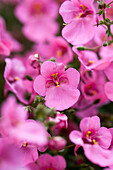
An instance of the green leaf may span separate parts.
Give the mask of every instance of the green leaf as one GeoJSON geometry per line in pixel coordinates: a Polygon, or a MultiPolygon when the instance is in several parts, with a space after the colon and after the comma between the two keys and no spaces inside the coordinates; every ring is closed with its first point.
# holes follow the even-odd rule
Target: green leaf
{"type": "Polygon", "coordinates": [[[78,47],[77,50],[81,51],[86,50],[86,47],[78,47]]]}
{"type": "Polygon", "coordinates": [[[31,81],[33,81],[33,78],[31,76],[27,75],[26,74],[26,78],[31,81]]]}

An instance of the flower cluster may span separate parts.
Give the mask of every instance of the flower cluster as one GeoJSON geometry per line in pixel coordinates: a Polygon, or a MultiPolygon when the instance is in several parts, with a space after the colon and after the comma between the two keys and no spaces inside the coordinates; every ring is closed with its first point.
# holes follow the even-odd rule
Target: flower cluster
{"type": "Polygon", "coordinates": [[[113,170],[113,79],[113,1],[107,0],[25,0],[0,0],[0,66],[1,70],[0,75],[0,88],[1,92],[0,99],[1,108],[0,121],[0,170],[50,170],[93,169],[100,169],[113,170]]]}

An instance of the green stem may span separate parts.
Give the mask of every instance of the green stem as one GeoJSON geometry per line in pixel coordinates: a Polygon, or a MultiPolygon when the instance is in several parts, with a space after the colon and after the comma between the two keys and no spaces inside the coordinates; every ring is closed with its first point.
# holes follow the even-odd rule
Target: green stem
{"type": "Polygon", "coordinates": [[[113,3],[113,1],[111,1],[111,2],[106,5],[108,6],[113,3]]]}
{"type": "Polygon", "coordinates": [[[71,144],[73,145],[69,145],[63,148],[65,149],[75,146],[75,144],[71,144]]]}

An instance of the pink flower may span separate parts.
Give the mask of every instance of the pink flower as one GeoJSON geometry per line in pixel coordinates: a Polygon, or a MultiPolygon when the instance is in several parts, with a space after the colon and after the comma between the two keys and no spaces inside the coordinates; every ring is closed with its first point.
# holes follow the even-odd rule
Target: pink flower
{"type": "Polygon", "coordinates": [[[36,161],[37,161],[38,157],[38,154],[37,147],[38,146],[34,145],[24,142],[25,143],[22,143],[21,149],[19,146],[20,149],[23,153],[22,161],[21,161],[23,166],[25,166],[30,163],[32,163],[36,161]]]}
{"type": "Polygon", "coordinates": [[[29,0],[31,1],[26,0],[25,1],[21,1],[17,6],[15,12],[15,13],[17,17],[21,22],[25,24],[23,28],[23,32],[25,36],[29,38],[30,40],[38,42],[50,37],[56,34],[58,29],[58,26],[55,20],[58,14],[58,4],[51,0],[29,0]]]}
{"type": "Polygon", "coordinates": [[[64,114],[62,114],[58,112],[55,118],[49,117],[49,121],[51,121],[55,123],[55,125],[53,129],[58,129],[67,128],[68,124],[67,119],[68,121],[68,117],[64,114]]]}
{"type": "Polygon", "coordinates": [[[112,60],[113,62],[113,57],[109,57],[109,58],[107,57],[99,59],[98,58],[96,53],[92,51],[80,51],[75,48],[77,47],[73,47],[73,51],[78,55],[78,58],[80,62],[86,69],[87,70],[94,70],[92,69],[97,70],[102,70],[106,68],[111,62],[112,60]]]}
{"type": "Polygon", "coordinates": [[[24,85],[23,86],[23,81],[22,81],[25,77],[25,72],[26,70],[24,65],[21,60],[15,58],[13,59],[7,59],[9,58],[5,59],[6,64],[4,73],[4,77],[6,82],[5,91],[6,94],[8,90],[10,90],[16,94],[20,101],[21,101],[26,104],[29,102],[25,100],[26,89],[24,85]]]}
{"type": "Polygon", "coordinates": [[[93,5],[93,0],[73,0],[69,1],[69,0],[63,3],[60,8],[60,11],[59,11],[62,16],[65,23],[67,23],[67,25],[63,28],[62,33],[63,37],[72,44],[74,45],[83,44],[87,43],[87,42],[93,38],[95,27],[94,28],[95,18],[95,11],[93,5]]]}
{"type": "Polygon", "coordinates": [[[99,103],[107,102],[108,101],[104,91],[104,86],[106,82],[106,79],[104,73],[101,71],[94,71],[88,72],[83,70],[85,69],[81,69],[81,82],[80,87],[83,95],[85,99],[90,101],[90,100],[94,102],[97,100],[99,100],[99,103]]]}
{"type": "Polygon", "coordinates": [[[7,31],[5,26],[5,22],[1,16],[0,19],[0,54],[2,55],[6,55],[7,56],[11,53],[9,52],[16,51],[20,51],[22,48],[21,44],[11,36],[9,32],[7,31]]]}
{"type": "Polygon", "coordinates": [[[52,156],[48,154],[43,154],[45,155],[41,155],[38,159],[38,164],[40,168],[38,169],[43,170],[51,169],[56,170],[64,170],[66,167],[66,163],[65,159],[61,156],[59,155],[52,157],[52,156]]]}
{"type": "Polygon", "coordinates": [[[16,99],[15,98],[11,96],[5,101],[2,107],[1,116],[2,114],[1,121],[1,126],[0,130],[2,135],[3,136],[11,140],[11,141],[16,143],[19,144],[19,143],[24,145],[24,143],[33,144],[42,147],[46,145],[47,145],[48,141],[47,131],[46,130],[42,123],[34,120],[27,119],[27,113],[23,107],[22,105],[16,103],[16,99]]]}
{"type": "Polygon", "coordinates": [[[107,67],[104,71],[107,77],[110,81],[106,82],[105,87],[105,93],[109,100],[113,101],[113,62],[108,66],[110,67],[107,67]]]}
{"type": "Polygon", "coordinates": [[[34,89],[39,95],[44,96],[45,96],[45,105],[51,108],[53,108],[53,107],[57,110],[63,110],[68,108],[72,106],[77,101],[80,94],[79,90],[77,88],[79,81],[79,75],[78,71],[72,68],[70,68],[65,71],[65,66],[61,63],[54,63],[50,61],[47,61],[43,63],[41,67],[41,75],[37,76],[37,77],[34,81],[34,89]]]}
{"type": "Polygon", "coordinates": [[[85,156],[92,162],[99,165],[100,166],[104,167],[110,165],[113,161],[113,157],[111,156],[111,152],[112,151],[108,150],[111,144],[112,138],[112,134],[111,136],[110,130],[104,127],[100,127],[100,121],[99,117],[95,116],[91,117],[88,117],[81,120],[80,125],[81,132],[75,130],[70,133],[69,137],[72,142],[76,144],[75,151],[75,155],[77,150],[81,145],[83,147],[85,156]]]}
{"type": "Polygon", "coordinates": [[[50,59],[52,57],[54,57],[56,60],[56,62],[67,64],[68,63],[71,61],[72,61],[73,57],[73,54],[71,49],[68,43],[61,37],[52,37],[50,40],[50,38],[47,40],[41,43],[40,43],[36,46],[35,47],[36,50],[39,55],[41,56],[41,60],[44,61],[50,59]]]}
{"type": "Polygon", "coordinates": [[[60,150],[64,149],[64,148],[66,144],[66,140],[60,136],[55,136],[53,137],[49,140],[49,144],[48,145],[50,149],[59,151],[60,150]]]}
{"type": "Polygon", "coordinates": [[[1,159],[0,164],[0,170],[7,170],[5,169],[10,170],[29,170],[29,168],[25,167],[23,167],[21,163],[23,155],[23,152],[14,144],[7,143],[9,142],[3,138],[0,138],[0,161],[1,159]]]}
{"type": "Polygon", "coordinates": [[[4,74],[5,82],[6,80],[5,89],[5,95],[7,95],[7,91],[9,90],[16,94],[16,95],[20,101],[26,104],[27,104],[33,101],[35,93],[33,89],[33,80],[39,73],[39,64],[37,61],[38,66],[34,68],[35,67],[32,67],[30,62],[28,61],[28,57],[23,58],[19,56],[20,57],[15,56],[15,58],[11,59],[5,58],[6,64],[4,74]],[[26,78],[26,76],[30,76],[31,77],[31,81],[26,78]],[[28,98],[27,96],[28,94],[28,98]]]}
{"type": "Polygon", "coordinates": [[[99,100],[97,103],[93,103],[95,102],[91,100],[86,100],[82,94],[79,98],[79,99],[75,105],[72,107],[75,108],[76,112],[75,110],[75,115],[76,115],[81,118],[92,116],[94,116],[98,114],[97,106],[98,108],[99,104],[98,105],[99,100]]]}

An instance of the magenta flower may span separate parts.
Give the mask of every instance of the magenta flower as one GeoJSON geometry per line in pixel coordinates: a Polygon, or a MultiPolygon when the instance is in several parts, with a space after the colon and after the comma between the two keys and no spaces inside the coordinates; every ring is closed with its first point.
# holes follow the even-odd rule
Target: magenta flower
{"type": "Polygon", "coordinates": [[[76,109],[75,115],[76,115],[81,118],[87,117],[94,116],[98,114],[98,110],[97,109],[99,105],[100,104],[94,104],[93,100],[86,100],[82,94],[79,98],[79,99],[75,105],[72,107],[76,109]]]}
{"type": "Polygon", "coordinates": [[[99,100],[99,103],[103,103],[108,101],[107,97],[106,96],[104,91],[104,87],[106,82],[106,79],[104,73],[101,71],[94,71],[88,72],[83,70],[85,69],[81,69],[81,88],[80,86],[83,95],[85,99],[90,101],[90,100],[94,102],[94,101],[99,100]]]}
{"type": "Polygon", "coordinates": [[[0,161],[1,159],[0,164],[0,170],[7,170],[5,169],[12,170],[29,170],[29,168],[25,167],[23,167],[21,161],[22,163],[22,160],[23,156],[24,156],[22,151],[14,144],[11,144],[9,143],[10,141],[3,138],[0,138],[0,161]]]}
{"type": "Polygon", "coordinates": [[[61,11],[59,11],[62,16],[65,23],[67,23],[67,25],[63,28],[62,33],[63,37],[72,44],[74,45],[83,44],[87,43],[90,39],[91,40],[94,34],[94,30],[95,30],[94,26],[95,20],[95,11],[93,5],[93,0],[74,0],[68,1],[70,0],[66,1],[61,5],[60,10],[61,11]]]}
{"type": "Polygon", "coordinates": [[[52,57],[53,57],[57,60],[55,61],[61,63],[65,64],[68,64],[71,60],[72,62],[73,57],[73,53],[72,50],[67,42],[61,37],[52,37],[51,39],[49,38],[48,40],[38,44],[38,45],[35,46],[35,48],[37,52],[41,57],[41,60],[44,61],[45,61],[51,58],[52,57]]]}
{"type": "Polygon", "coordinates": [[[104,167],[110,165],[113,161],[113,157],[111,156],[111,152],[112,151],[108,150],[111,144],[112,138],[112,134],[111,136],[110,130],[104,127],[100,127],[100,121],[99,117],[95,116],[92,117],[88,117],[81,120],[80,125],[81,132],[75,130],[70,133],[69,137],[72,142],[76,144],[75,151],[75,155],[77,150],[81,145],[83,147],[85,156],[92,162],[99,165],[100,166],[104,167]]]}
{"type": "Polygon", "coordinates": [[[44,96],[45,96],[45,105],[51,108],[53,108],[53,107],[57,110],[63,110],[68,108],[72,106],[77,101],[80,94],[79,90],[77,88],[79,81],[79,75],[78,71],[72,68],[70,68],[65,71],[65,67],[64,64],[60,63],[54,63],[50,61],[47,61],[43,63],[41,67],[41,75],[37,76],[37,77],[34,81],[34,89],[39,95],[44,96]]]}
{"type": "Polygon", "coordinates": [[[46,130],[42,123],[34,120],[28,119],[26,118],[28,117],[24,107],[21,105],[16,103],[16,99],[12,96],[10,96],[3,104],[1,112],[2,117],[1,118],[0,131],[2,135],[3,136],[9,139],[13,142],[19,144],[19,143],[24,145],[25,143],[28,144],[33,144],[42,147],[46,145],[47,145],[48,141],[47,131],[46,130]]]}
{"type": "Polygon", "coordinates": [[[67,128],[68,127],[68,123],[67,120],[68,122],[68,117],[64,114],[62,114],[58,112],[55,117],[56,118],[49,117],[49,121],[51,121],[55,123],[55,127],[54,125],[53,129],[58,129],[67,128]]]}
{"type": "Polygon", "coordinates": [[[113,101],[113,61],[104,71],[108,79],[109,80],[111,81],[106,82],[105,87],[105,93],[109,100],[113,101]]]}
{"type": "Polygon", "coordinates": [[[38,169],[43,170],[48,170],[46,169],[50,170],[48,169],[53,170],[64,170],[66,167],[66,163],[65,159],[61,156],[59,155],[52,157],[52,156],[48,154],[43,154],[45,155],[41,155],[38,159],[38,164],[40,168],[38,169]]]}
{"type": "Polygon", "coordinates": [[[4,77],[6,82],[5,87],[5,96],[7,95],[7,91],[9,90],[16,94],[16,95],[20,101],[26,104],[27,104],[33,101],[35,96],[35,93],[33,89],[33,81],[29,81],[26,77],[26,75],[31,77],[33,80],[39,73],[39,63],[37,62],[38,65],[35,68],[30,65],[32,64],[28,61],[28,57],[23,58],[19,56],[15,56],[15,58],[11,59],[6,58],[5,60],[6,64],[4,73],[4,77]],[[31,95],[29,100],[28,98],[27,100],[26,96],[27,92],[28,93],[31,95]]]}
{"type": "Polygon", "coordinates": [[[11,53],[9,52],[16,51],[20,51],[22,48],[21,44],[11,36],[11,35],[6,29],[5,22],[3,18],[1,16],[0,19],[0,54],[3,55],[9,56],[8,55],[11,53]]]}
{"type": "MultiPolygon", "coordinates": [[[[7,59],[9,58],[5,59],[6,64],[4,73],[4,77],[6,82],[5,89],[5,94],[7,94],[7,91],[10,90],[16,94],[16,95],[19,99],[21,101],[26,104],[29,102],[25,100],[26,90],[26,88],[23,83],[23,79],[25,78],[25,73],[26,69],[24,65],[21,60],[17,59],[18,58],[11,59],[7,59]]],[[[29,85],[28,83],[27,86],[29,85]]]]}
{"type": "Polygon", "coordinates": [[[20,21],[25,24],[23,28],[23,32],[26,37],[33,41],[38,42],[50,37],[56,34],[58,30],[58,26],[55,20],[58,14],[58,4],[51,0],[33,0],[27,1],[29,0],[26,0],[19,2],[15,10],[15,14],[20,21]]]}
{"type": "Polygon", "coordinates": [[[53,150],[57,150],[58,151],[64,149],[64,148],[66,144],[66,140],[60,136],[56,136],[52,137],[49,141],[48,147],[53,150]]]}
{"type": "Polygon", "coordinates": [[[80,62],[86,69],[87,70],[102,70],[106,68],[106,67],[110,65],[111,61],[113,61],[113,57],[110,56],[108,59],[108,56],[100,59],[99,60],[96,53],[92,51],[80,51],[75,48],[77,47],[73,47],[73,51],[78,55],[78,58],[80,62]]]}

